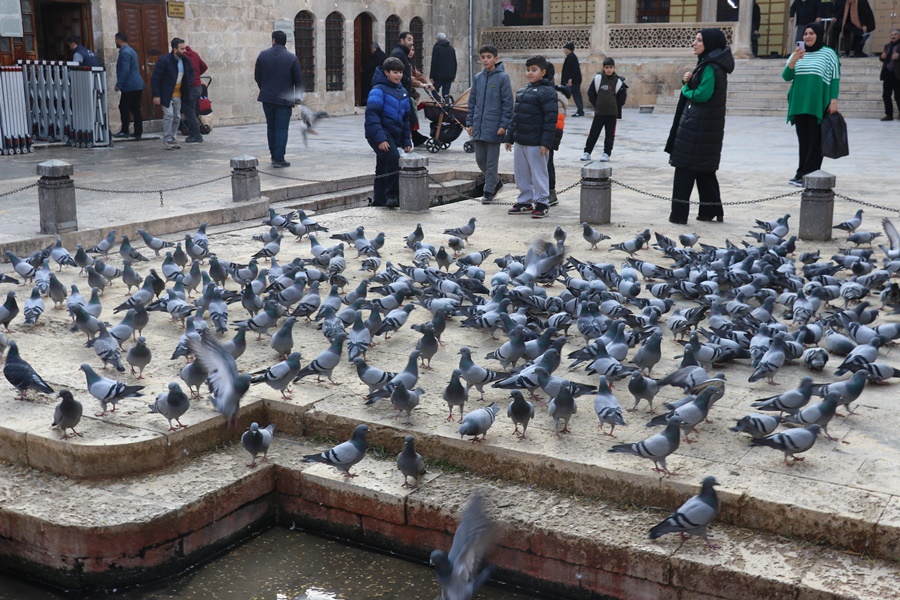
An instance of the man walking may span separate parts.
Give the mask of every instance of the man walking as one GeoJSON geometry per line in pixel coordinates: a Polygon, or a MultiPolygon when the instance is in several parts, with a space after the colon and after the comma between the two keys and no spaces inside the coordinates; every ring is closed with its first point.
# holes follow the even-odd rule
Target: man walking
{"type": "Polygon", "coordinates": [[[196,52],[192,50],[190,46],[185,46],[185,57],[189,60],[194,71],[194,78],[192,84],[186,91],[182,105],[182,112],[187,131],[186,143],[201,143],[204,141],[200,131],[200,124],[197,112],[200,95],[202,88],[202,82],[200,78],[207,70],[208,66],[196,52]]]}
{"type": "Polygon", "coordinates": [[[417,98],[418,94],[413,94],[414,87],[422,87],[427,90],[434,89],[430,83],[420,84],[413,79],[410,61],[410,54],[414,49],[414,39],[411,33],[407,31],[402,31],[398,37],[398,42],[392,50],[390,56],[397,58],[403,63],[404,67],[403,75],[401,79],[401,86],[406,89],[410,99],[411,108],[410,117],[410,126],[412,133],[412,139],[414,146],[419,146],[427,141],[427,137],[418,132],[419,124],[414,96],[417,98]]]}
{"type": "Polygon", "coordinates": [[[885,46],[880,58],[883,64],[880,75],[883,85],[883,98],[885,110],[885,115],[881,121],[893,121],[893,114],[892,95],[900,112],[900,29],[895,28],[890,31],[890,40],[885,46]]]}
{"type": "Polygon", "coordinates": [[[562,85],[566,85],[570,88],[576,107],[576,112],[571,116],[576,117],[584,117],[583,99],[581,92],[582,76],[578,59],[574,52],[575,47],[573,42],[569,42],[564,47],[565,58],[561,75],[562,85]]]}
{"type": "Polygon", "coordinates": [[[100,66],[99,62],[93,52],[82,45],[80,38],[76,36],[70,36],[66,41],[68,46],[73,53],[72,61],[80,64],[81,66],[90,67],[100,66]]]}
{"type": "Polygon", "coordinates": [[[285,160],[285,155],[288,138],[288,132],[293,106],[299,102],[302,94],[302,81],[300,65],[297,56],[286,49],[286,34],[282,31],[272,31],[272,47],[262,51],[256,60],[254,77],[260,91],[257,100],[262,103],[267,125],[267,139],[273,167],[278,168],[290,167],[290,163],[285,160]]]}
{"type": "Polygon", "coordinates": [[[450,93],[452,83],[455,79],[457,72],[457,59],[455,50],[447,39],[446,34],[442,33],[438,33],[436,42],[433,48],[431,61],[430,76],[436,91],[439,91],[441,97],[445,97],[450,93]]]}
{"type": "Polygon", "coordinates": [[[185,40],[176,37],[172,39],[171,44],[172,51],[168,54],[159,58],[155,67],[151,80],[151,87],[154,105],[161,106],[163,111],[163,139],[164,147],[168,150],[180,149],[176,136],[181,116],[181,108],[182,100],[194,80],[193,68],[190,62],[185,56],[185,40]]]}
{"type": "Polygon", "coordinates": [[[123,32],[117,32],[114,39],[119,51],[116,67],[116,79],[115,90],[121,92],[119,106],[121,121],[121,130],[112,136],[116,138],[127,138],[129,134],[129,126],[133,117],[134,124],[134,140],[140,140],[142,136],[142,122],[141,101],[144,88],[144,82],[140,74],[139,61],[136,51],[127,44],[127,35],[123,32]]]}

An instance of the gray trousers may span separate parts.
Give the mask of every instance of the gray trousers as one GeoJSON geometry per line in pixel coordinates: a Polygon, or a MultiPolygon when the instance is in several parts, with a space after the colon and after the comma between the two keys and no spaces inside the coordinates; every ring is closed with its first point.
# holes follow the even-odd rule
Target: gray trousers
{"type": "Polygon", "coordinates": [[[163,141],[166,143],[176,143],[176,135],[180,123],[181,115],[181,105],[182,99],[173,97],[168,107],[162,106],[163,116],[163,141]]]}
{"type": "Polygon", "coordinates": [[[516,183],[520,191],[516,203],[525,204],[539,203],[549,205],[549,195],[548,154],[540,155],[541,146],[526,146],[516,143],[514,147],[514,170],[516,183]]]}
{"type": "Polygon", "coordinates": [[[482,141],[474,141],[475,155],[476,164],[485,177],[484,190],[485,193],[495,193],[498,182],[498,167],[501,144],[482,141]]]}

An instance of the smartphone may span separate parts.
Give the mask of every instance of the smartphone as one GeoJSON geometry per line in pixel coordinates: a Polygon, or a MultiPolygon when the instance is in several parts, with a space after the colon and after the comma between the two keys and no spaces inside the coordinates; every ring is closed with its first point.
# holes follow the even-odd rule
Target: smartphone
{"type": "Polygon", "coordinates": [[[805,42],[801,40],[796,43],[797,47],[797,48],[805,50],[805,42]]]}

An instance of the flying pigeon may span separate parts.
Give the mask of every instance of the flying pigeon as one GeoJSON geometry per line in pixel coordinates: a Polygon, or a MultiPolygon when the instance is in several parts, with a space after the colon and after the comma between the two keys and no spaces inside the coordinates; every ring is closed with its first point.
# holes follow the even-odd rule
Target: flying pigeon
{"type": "Polygon", "coordinates": [[[493,566],[482,564],[494,538],[494,524],[486,514],[484,505],[486,500],[480,493],[476,493],[471,499],[456,530],[450,551],[435,550],[431,553],[430,562],[435,568],[436,576],[442,591],[442,599],[447,600],[471,600],[478,589],[489,580],[493,572],[493,566]]]}

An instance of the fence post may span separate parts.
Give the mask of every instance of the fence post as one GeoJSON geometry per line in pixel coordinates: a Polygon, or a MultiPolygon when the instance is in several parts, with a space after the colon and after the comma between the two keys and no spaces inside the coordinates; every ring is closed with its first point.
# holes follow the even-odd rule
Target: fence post
{"type": "Polygon", "coordinates": [[[428,158],[417,154],[405,154],[400,157],[399,163],[400,167],[399,184],[399,206],[401,210],[413,212],[424,212],[430,210],[430,197],[428,185],[428,158]]]}
{"type": "Polygon", "coordinates": [[[582,179],[581,186],[580,211],[580,221],[595,224],[608,224],[611,220],[611,183],[612,167],[607,165],[598,166],[591,164],[582,167],[581,172],[582,179]]]}
{"type": "Polygon", "coordinates": [[[231,159],[230,164],[232,171],[231,181],[233,202],[245,202],[260,199],[260,182],[259,173],[257,167],[259,163],[257,158],[249,155],[241,155],[231,159]]]}
{"type": "Polygon", "coordinates": [[[37,164],[37,173],[40,177],[38,184],[39,200],[40,232],[44,234],[58,234],[77,231],[76,199],[75,195],[74,180],[70,177],[75,173],[72,165],[60,160],[53,159],[37,164]]]}
{"type": "Polygon", "coordinates": [[[803,176],[804,191],[801,196],[799,231],[799,236],[801,240],[824,241],[829,241],[832,236],[834,197],[833,189],[837,177],[827,172],[818,170],[803,176]]]}

